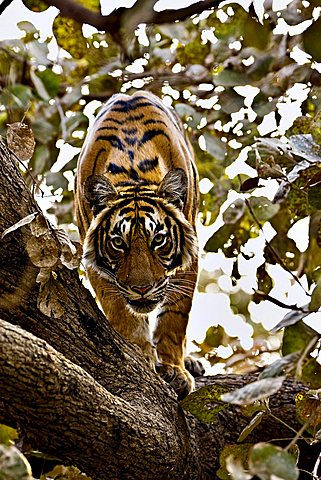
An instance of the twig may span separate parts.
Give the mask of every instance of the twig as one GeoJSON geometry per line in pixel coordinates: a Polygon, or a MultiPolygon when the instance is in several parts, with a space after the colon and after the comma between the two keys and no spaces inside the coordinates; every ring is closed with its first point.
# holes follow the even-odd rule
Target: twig
{"type": "Polygon", "coordinates": [[[317,471],[318,473],[318,469],[320,465],[321,459],[321,453],[320,453],[315,464],[313,469],[312,474],[314,480],[320,480],[320,476],[318,476],[317,471]]]}
{"type": "Polygon", "coordinates": [[[262,291],[253,289],[253,290],[255,293],[257,295],[261,297],[282,308],[289,309],[297,311],[303,312],[307,311],[302,307],[300,307],[296,305],[295,304],[291,305],[286,304],[279,300],[273,297],[268,294],[266,294],[263,292],[262,291]]]}
{"type": "Polygon", "coordinates": [[[65,142],[66,141],[67,135],[66,124],[64,112],[62,108],[61,104],[58,98],[59,97],[55,97],[55,101],[60,118],[61,122],[62,138],[65,142]]]}
{"type": "Polygon", "coordinates": [[[3,0],[0,6],[0,16],[4,11],[13,1],[14,0],[3,0]]]}
{"type": "Polygon", "coordinates": [[[37,186],[41,193],[42,199],[44,196],[44,192],[41,188],[39,182],[36,180],[31,172],[31,171],[20,159],[7,145],[8,150],[23,167],[29,175],[36,186],[37,186]]]}
{"type": "Polygon", "coordinates": [[[302,369],[302,365],[304,360],[313,347],[317,342],[319,340],[319,336],[317,335],[310,340],[310,341],[304,350],[297,363],[295,377],[296,380],[301,377],[302,369]]]}
{"type": "Polygon", "coordinates": [[[302,435],[311,422],[314,420],[315,416],[315,412],[314,411],[311,415],[300,429],[296,434],[295,436],[287,446],[284,450],[287,451],[294,445],[296,444],[297,440],[301,438],[302,436],[302,435]]]}
{"type": "MultiPolygon", "coordinates": [[[[121,7],[106,17],[102,15],[86,8],[73,0],[46,0],[47,4],[54,6],[59,9],[62,15],[73,19],[82,24],[86,23],[95,27],[99,30],[107,31],[111,34],[118,35],[122,24],[122,17],[128,13],[128,9],[121,7]]],[[[216,7],[220,5],[221,0],[202,0],[188,7],[180,9],[169,9],[158,12],[153,10],[152,15],[150,9],[142,10],[139,19],[139,23],[158,24],[170,23],[176,21],[181,21],[185,20],[191,16],[216,7]]]]}

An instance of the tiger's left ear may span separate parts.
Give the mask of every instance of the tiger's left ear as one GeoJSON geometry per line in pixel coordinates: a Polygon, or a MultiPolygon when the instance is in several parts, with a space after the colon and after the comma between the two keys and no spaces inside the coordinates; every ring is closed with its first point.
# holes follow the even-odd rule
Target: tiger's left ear
{"type": "Polygon", "coordinates": [[[168,172],[163,179],[158,189],[158,195],[164,198],[179,208],[182,209],[185,203],[188,184],[187,176],[183,169],[177,168],[168,172]]]}
{"type": "Polygon", "coordinates": [[[117,197],[117,191],[113,184],[106,178],[101,175],[90,175],[86,180],[84,186],[84,191],[85,197],[88,202],[89,203],[94,215],[96,215],[101,211],[113,200],[117,197]]]}

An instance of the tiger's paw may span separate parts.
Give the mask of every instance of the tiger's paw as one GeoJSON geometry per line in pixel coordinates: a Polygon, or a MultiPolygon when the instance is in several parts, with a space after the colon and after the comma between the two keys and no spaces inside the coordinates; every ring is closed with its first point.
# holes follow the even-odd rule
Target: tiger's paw
{"type": "Polygon", "coordinates": [[[190,373],[185,369],[180,366],[162,363],[156,363],[156,372],[174,389],[178,396],[178,400],[181,400],[187,396],[195,388],[194,379],[190,373]]]}
{"type": "Polygon", "coordinates": [[[185,367],[188,372],[195,378],[203,376],[205,373],[205,369],[201,362],[197,359],[191,356],[186,356],[184,360],[185,367]]]}

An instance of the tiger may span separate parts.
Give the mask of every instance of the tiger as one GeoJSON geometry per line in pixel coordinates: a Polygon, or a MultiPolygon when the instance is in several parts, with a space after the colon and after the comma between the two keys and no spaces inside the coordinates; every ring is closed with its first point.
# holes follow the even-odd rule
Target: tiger
{"type": "Polygon", "coordinates": [[[196,221],[199,205],[198,173],[192,148],[181,122],[174,109],[165,105],[159,97],[147,91],[137,91],[132,96],[119,93],[112,96],[101,108],[85,140],[78,159],[74,197],[76,218],[83,250],[83,260],[89,280],[107,318],[115,329],[128,340],[140,348],[149,364],[173,387],[180,400],[194,389],[194,379],[186,367],[190,362],[184,362],[186,331],[198,274],[198,243],[196,231],[196,221]],[[148,314],[155,310],[158,314],[152,339],[149,332],[148,314]]]}

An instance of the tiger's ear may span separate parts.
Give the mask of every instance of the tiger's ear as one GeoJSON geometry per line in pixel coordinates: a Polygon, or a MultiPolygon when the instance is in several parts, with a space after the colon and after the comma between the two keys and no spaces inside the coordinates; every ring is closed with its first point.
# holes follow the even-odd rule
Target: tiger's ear
{"type": "Polygon", "coordinates": [[[86,180],[84,186],[84,191],[85,197],[93,211],[94,215],[97,215],[101,211],[113,200],[117,197],[117,190],[113,185],[108,179],[101,175],[90,175],[86,180]]]}
{"type": "Polygon", "coordinates": [[[187,176],[183,169],[177,168],[168,172],[163,179],[158,189],[158,195],[168,200],[169,202],[182,209],[185,203],[188,184],[187,176]]]}

